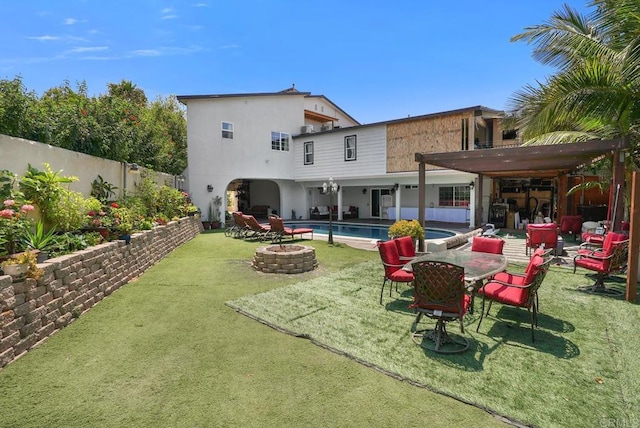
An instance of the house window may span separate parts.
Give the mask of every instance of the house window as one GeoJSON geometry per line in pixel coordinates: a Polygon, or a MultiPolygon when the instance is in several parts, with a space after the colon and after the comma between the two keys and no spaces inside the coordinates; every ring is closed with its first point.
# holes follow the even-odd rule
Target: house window
{"type": "Polygon", "coordinates": [[[313,141],[309,142],[304,142],[304,165],[312,165],[314,162],[314,145],[313,141]]]}
{"type": "Polygon", "coordinates": [[[354,135],[350,136],[345,136],[344,141],[345,161],[352,161],[356,160],[356,137],[357,136],[354,135]]]}
{"type": "Polygon", "coordinates": [[[470,188],[467,184],[466,186],[443,186],[439,188],[439,206],[450,206],[465,207],[469,206],[470,202],[470,188]]]}
{"type": "Polygon", "coordinates": [[[271,132],[271,138],[272,150],[289,151],[289,147],[290,135],[286,133],[276,132],[271,132]]]}
{"type": "Polygon", "coordinates": [[[221,126],[222,132],[222,138],[233,139],[234,130],[234,126],[233,123],[229,122],[225,122],[223,121],[221,126]]]}

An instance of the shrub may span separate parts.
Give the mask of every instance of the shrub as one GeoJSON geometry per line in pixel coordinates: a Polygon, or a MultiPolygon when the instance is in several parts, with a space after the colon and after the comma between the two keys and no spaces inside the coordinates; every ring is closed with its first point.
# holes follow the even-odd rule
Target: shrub
{"type": "Polygon", "coordinates": [[[401,220],[396,222],[390,226],[388,234],[390,238],[393,238],[405,236],[411,236],[413,239],[418,240],[424,239],[424,228],[420,224],[418,220],[401,220]]]}

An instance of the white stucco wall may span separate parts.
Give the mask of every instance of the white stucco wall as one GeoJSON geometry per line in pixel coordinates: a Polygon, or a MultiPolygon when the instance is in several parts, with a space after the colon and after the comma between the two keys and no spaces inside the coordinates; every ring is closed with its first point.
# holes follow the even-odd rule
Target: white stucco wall
{"type": "MultiPolygon", "coordinates": [[[[69,185],[69,189],[80,192],[87,196],[91,193],[91,183],[100,175],[106,181],[117,187],[118,196],[126,186],[127,192],[135,192],[135,183],[139,182],[141,175],[129,173],[125,163],[104,159],[41,143],[0,134],[0,170],[8,170],[18,175],[22,175],[28,170],[28,163],[40,170],[44,169],[44,162],[48,163],[53,171],[62,170],[62,176],[77,176],[79,180],[69,185]]],[[[173,187],[175,180],[173,175],[155,172],[154,177],[159,184],[167,183],[173,187]]]]}

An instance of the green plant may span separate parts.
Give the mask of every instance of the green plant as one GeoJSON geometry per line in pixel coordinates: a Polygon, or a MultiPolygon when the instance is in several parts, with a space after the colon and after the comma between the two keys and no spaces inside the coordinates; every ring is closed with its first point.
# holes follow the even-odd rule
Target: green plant
{"type": "Polygon", "coordinates": [[[34,210],[33,206],[29,204],[22,204],[18,201],[13,199],[5,199],[0,207],[0,242],[4,244],[0,246],[0,255],[15,253],[24,248],[22,240],[25,235],[31,226],[31,222],[27,216],[30,212],[34,210]]]}
{"type": "Polygon", "coordinates": [[[25,247],[29,249],[46,250],[48,246],[52,245],[56,230],[54,227],[45,232],[44,223],[41,221],[37,221],[35,226],[35,230],[27,229],[24,237],[23,238],[23,243],[25,247]]]}
{"type": "Polygon", "coordinates": [[[400,237],[405,236],[411,236],[413,239],[420,240],[425,238],[424,229],[420,224],[418,220],[399,220],[390,226],[389,229],[388,234],[390,238],[400,237]]]}
{"type": "Polygon", "coordinates": [[[47,224],[55,227],[61,231],[72,231],[80,229],[86,222],[87,207],[93,204],[94,198],[85,198],[81,193],[62,188],[58,194],[58,199],[52,205],[53,209],[49,212],[47,224]]]}
{"type": "Polygon", "coordinates": [[[112,184],[106,181],[99,174],[96,179],[92,182],[91,189],[91,196],[95,198],[104,203],[106,203],[111,197],[115,196],[115,192],[118,188],[112,184]]]}
{"type": "Polygon", "coordinates": [[[53,171],[48,163],[44,163],[45,170],[41,171],[28,164],[28,169],[24,176],[20,179],[19,186],[26,199],[35,203],[38,207],[45,223],[57,224],[52,218],[54,214],[60,207],[59,202],[65,189],[62,184],[67,184],[78,180],[78,178],[73,176],[62,176],[61,171],[53,171]]]}
{"type": "Polygon", "coordinates": [[[2,263],[2,266],[21,264],[23,265],[27,265],[27,277],[31,278],[38,279],[44,274],[43,270],[37,267],[37,258],[36,253],[30,251],[26,251],[10,258],[2,263]]]}

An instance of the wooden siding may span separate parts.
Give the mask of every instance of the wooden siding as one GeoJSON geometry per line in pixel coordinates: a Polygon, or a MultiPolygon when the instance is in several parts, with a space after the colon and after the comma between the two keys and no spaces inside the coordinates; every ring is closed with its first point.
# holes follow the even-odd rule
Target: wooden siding
{"type": "Polygon", "coordinates": [[[333,132],[318,134],[308,134],[299,136],[294,138],[295,177],[297,181],[314,180],[325,180],[330,176],[337,178],[349,178],[385,175],[385,147],[386,142],[385,125],[372,127],[358,127],[352,130],[345,128],[333,132]],[[356,161],[345,161],[344,148],[344,137],[356,134],[356,161]],[[303,156],[303,143],[313,140],[314,146],[314,163],[310,165],[304,165],[303,156]]]}
{"type": "MultiPolygon", "coordinates": [[[[461,147],[461,125],[463,117],[469,119],[470,132],[469,137],[469,146],[473,147],[473,135],[472,131],[473,117],[473,112],[459,113],[450,115],[391,124],[387,128],[387,173],[418,171],[418,165],[415,161],[415,152],[425,153],[460,151],[461,147]]],[[[442,169],[437,167],[426,165],[426,170],[442,169]]]]}

